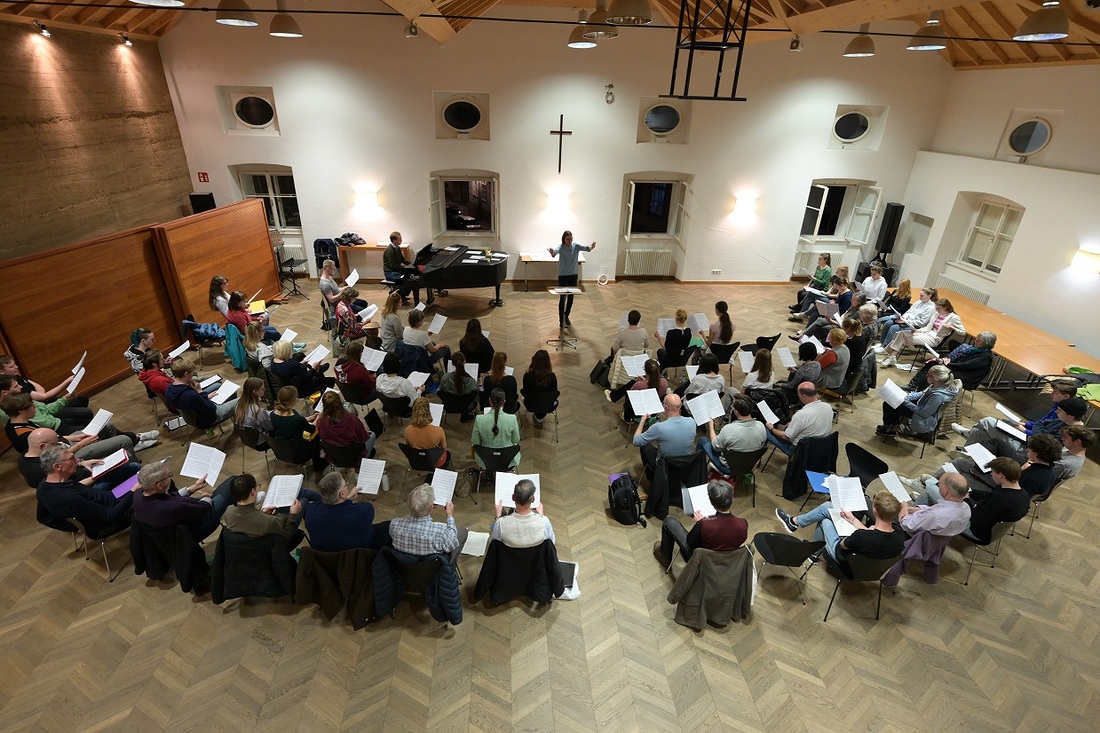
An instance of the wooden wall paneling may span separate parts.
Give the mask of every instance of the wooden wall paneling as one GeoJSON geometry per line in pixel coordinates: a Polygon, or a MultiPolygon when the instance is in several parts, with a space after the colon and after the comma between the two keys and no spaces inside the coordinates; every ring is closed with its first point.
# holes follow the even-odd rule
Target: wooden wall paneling
{"type": "Polygon", "coordinates": [[[219,274],[227,276],[230,290],[241,290],[248,297],[262,287],[261,297],[266,300],[281,294],[277,262],[273,251],[263,204],[260,200],[252,199],[159,225],[157,233],[162,260],[175,288],[181,314],[192,313],[197,321],[224,323],[224,319],[209,307],[209,285],[212,277],[219,274]]]}
{"type": "Polygon", "coordinates": [[[179,343],[179,324],[165,293],[165,279],[155,251],[153,231],[149,228],[139,228],[0,263],[0,282],[6,284],[0,292],[0,323],[12,353],[23,373],[49,389],[67,376],[86,348],[86,373],[78,392],[90,393],[132,373],[122,354],[128,346],[130,333],[137,327],[151,328],[157,335],[157,346],[167,351],[179,343]]]}

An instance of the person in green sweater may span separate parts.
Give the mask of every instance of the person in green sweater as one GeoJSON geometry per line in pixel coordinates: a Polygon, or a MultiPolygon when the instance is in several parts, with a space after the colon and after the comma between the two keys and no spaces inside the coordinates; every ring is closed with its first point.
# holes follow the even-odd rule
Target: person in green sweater
{"type": "MultiPolygon", "coordinates": [[[[833,270],[831,266],[831,255],[827,252],[818,254],[817,266],[811,279],[807,286],[814,289],[823,291],[827,289],[833,274],[833,270]]],[[[796,292],[796,304],[788,307],[792,313],[797,313],[805,309],[804,298],[814,295],[803,288],[796,292]]]]}

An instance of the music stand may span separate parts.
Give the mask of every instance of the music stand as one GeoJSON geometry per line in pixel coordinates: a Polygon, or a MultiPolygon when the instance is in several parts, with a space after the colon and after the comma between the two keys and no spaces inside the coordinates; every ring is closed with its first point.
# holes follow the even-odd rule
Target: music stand
{"type": "MultiPolygon", "coordinates": [[[[546,342],[547,345],[554,345],[556,350],[560,352],[567,347],[577,350],[577,338],[565,336],[565,325],[559,325],[559,337],[556,339],[551,339],[546,342]]],[[[549,293],[560,296],[565,295],[581,295],[583,291],[578,287],[561,286],[548,288],[549,293]]]]}

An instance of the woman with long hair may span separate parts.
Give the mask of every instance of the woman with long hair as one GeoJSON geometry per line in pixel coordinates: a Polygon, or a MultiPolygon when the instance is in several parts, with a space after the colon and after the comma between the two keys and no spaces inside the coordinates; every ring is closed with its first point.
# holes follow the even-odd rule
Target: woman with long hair
{"type": "MultiPolygon", "coordinates": [[[[472,445],[499,448],[520,444],[520,432],[516,416],[503,410],[506,398],[504,391],[500,389],[492,389],[489,397],[490,411],[476,416],[471,439],[472,445]]],[[[521,456],[518,452],[508,468],[513,468],[519,464],[521,456]]],[[[479,456],[476,461],[481,468],[485,467],[479,456]]]]}
{"type": "Polygon", "coordinates": [[[893,309],[899,314],[904,314],[908,309],[912,303],[911,282],[909,278],[903,278],[898,284],[894,291],[888,294],[884,301],[880,310],[883,315],[893,309]]]}
{"type": "Polygon", "coordinates": [[[773,367],[773,361],[772,352],[768,349],[757,349],[751,370],[746,376],[742,388],[743,392],[751,388],[771,388],[776,379],[773,367]]]}
{"type": "Polygon", "coordinates": [[[480,373],[489,372],[495,350],[488,338],[484,335],[479,319],[474,318],[467,321],[465,333],[459,343],[459,350],[465,357],[467,363],[477,364],[480,373]]]}
{"type": "MultiPolygon", "coordinates": [[[[552,366],[548,350],[540,349],[533,354],[528,370],[524,373],[521,392],[525,399],[529,399],[533,396],[539,394],[552,394],[559,393],[556,376],[552,370],[552,366]]],[[[536,424],[541,424],[545,417],[545,413],[535,413],[533,417],[536,424]]],[[[553,406],[557,408],[557,400],[553,406]]]]}
{"type": "Polygon", "coordinates": [[[951,333],[962,338],[966,332],[960,317],[955,312],[949,299],[943,298],[937,301],[935,308],[935,316],[927,325],[911,330],[897,332],[885,350],[886,358],[878,362],[879,366],[886,367],[895,365],[897,355],[907,347],[915,346],[933,350],[951,333]]]}
{"type": "MultiPolygon", "coordinates": [[[[271,433],[273,429],[270,412],[267,408],[265,400],[266,387],[262,378],[250,377],[244,382],[234,415],[234,422],[238,427],[257,428],[262,433],[271,433]]],[[[260,444],[263,445],[262,434],[260,444]]]]}
{"type": "Polygon", "coordinates": [[[731,343],[735,327],[728,313],[728,304],[724,301],[719,301],[715,303],[714,309],[717,317],[716,321],[710,324],[709,331],[703,334],[707,344],[727,345],[731,343]]]}
{"type": "Polygon", "coordinates": [[[363,338],[367,329],[378,329],[379,324],[373,321],[364,323],[360,319],[352,304],[358,299],[359,291],[352,287],[344,287],[341,292],[335,307],[336,333],[346,339],[351,340],[363,338]]]}
{"type": "Polygon", "coordinates": [[[396,346],[397,341],[401,340],[404,326],[400,314],[400,309],[403,303],[403,299],[399,291],[395,290],[388,295],[380,310],[380,337],[382,349],[388,352],[393,352],[396,346]]]}
{"type": "Polygon", "coordinates": [[[367,430],[362,420],[354,414],[347,411],[340,393],[325,391],[321,401],[321,412],[314,424],[321,440],[332,446],[345,446],[360,443],[365,443],[364,457],[368,457],[372,454],[375,437],[373,433],[367,430]]]}
{"type": "Polygon", "coordinates": [[[331,365],[327,364],[316,367],[310,367],[298,362],[294,357],[292,344],[287,341],[275,341],[273,348],[274,354],[270,371],[285,383],[298,383],[303,393],[308,395],[326,388],[335,386],[335,379],[323,375],[331,365]]]}
{"type": "Polygon", "coordinates": [[[338,383],[349,385],[361,385],[366,395],[371,399],[376,387],[376,375],[368,370],[362,362],[362,355],[366,346],[360,341],[355,341],[348,345],[345,356],[338,360],[335,366],[334,372],[338,383]]]}
{"type": "Polygon", "coordinates": [[[230,293],[227,289],[229,281],[227,277],[220,275],[215,275],[211,280],[209,287],[209,303],[211,310],[218,311],[225,317],[228,309],[230,293]]]}
{"type": "Polygon", "coordinates": [[[699,368],[695,376],[684,389],[683,396],[685,402],[706,392],[717,390],[725,408],[729,408],[729,400],[726,394],[724,378],[720,372],[720,367],[717,357],[709,353],[700,358],[699,368]]]}
{"type": "Polygon", "coordinates": [[[519,411],[518,384],[515,377],[506,373],[507,359],[507,353],[498,350],[494,355],[489,372],[483,379],[483,393],[488,395],[495,389],[501,389],[505,395],[504,410],[512,415],[519,411]]]}
{"type": "Polygon", "coordinates": [[[458,396],[468,396],[468,407],[462,412],[461,421],[468,422],[473,419],[478,403],[478,395],[479,391],[478,382],[465,370],[466,360],[461,351],[452,356],[453,370],[445,373],[441,379],[439,391],[458,396]]]}
{"type": "MultiPolygon", "coordinates": [[[[245,294],[241,291],[233,291],[230,295],[225,317],[227,326],[232,323],[240,332],[243,339],[246,333],[248,324],[254,321],[264,324],[266,314],[252,314],[249,309],[245,294]]],[[[263,325],[265,335],[264,340],[270,344],[281,339],[281,333],[273,327],[267,325],[263,325]]]]}
{"type": "MultiPolygon", "coordinates": [[[[655,389],[659,400],[663,401],[669,387],[667,379],[662,376],[659,362],[653,359],[648,359],[644,364],[645,375],[642,379],[636,380],[630,385],[629,390],[655,389]]],[[[629,400],[624,405],[623,418],[624,422],[632,422],[637,417],[629,400]]]]}
{"type": "Polygon", "coordinates": [[[320,455],[320,442],[313,439],[317,436],[314,424],[318,416],[315,412],[304,418],[296,409],[299,393],[294,386],[284,386],[278,391],[274,409],[270,416],[272,427],[271,434],[273,438],[290,441],[303,447],[304,456],[312,460],[314,469],[321,472],[328,464],[320,455]]]}
{"type": "Polygon", "coordinates": [[[250,321],[247,326],[245,331],[243,345],[248,358],[256,360],[265,369],[270,369],[274,352],[271,346],[264,342],[265,333],[263,325],[257,321],[250,321]]]}
{"type": "Polygon", "coordinates": [[[436,448],[444,449],[435,467],[443,468],[449,464],[450,458],[445,431],[439,426],[433,425],[428,398],[420,397],[413,402],[411,423],[405,428],[404,436],[406,445],[418,450],[428,450],[436,448]]]}

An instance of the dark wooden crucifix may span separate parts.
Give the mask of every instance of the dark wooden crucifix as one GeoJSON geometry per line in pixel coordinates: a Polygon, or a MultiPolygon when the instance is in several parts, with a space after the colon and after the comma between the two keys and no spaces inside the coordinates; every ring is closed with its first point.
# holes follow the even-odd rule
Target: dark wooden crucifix
{"type": "Polygon", "coordinates": [[[559,116],[559,128],[556,130],[551,130],[549,134],[558,136],[559,147],[558,156],[558,169],[557,171],[560,175],[562,166],[562,158],[563,140],[564,136],[571,136],[574,131],[566,130],[564,128],[564,116],[563,114],[559,116]]]}

